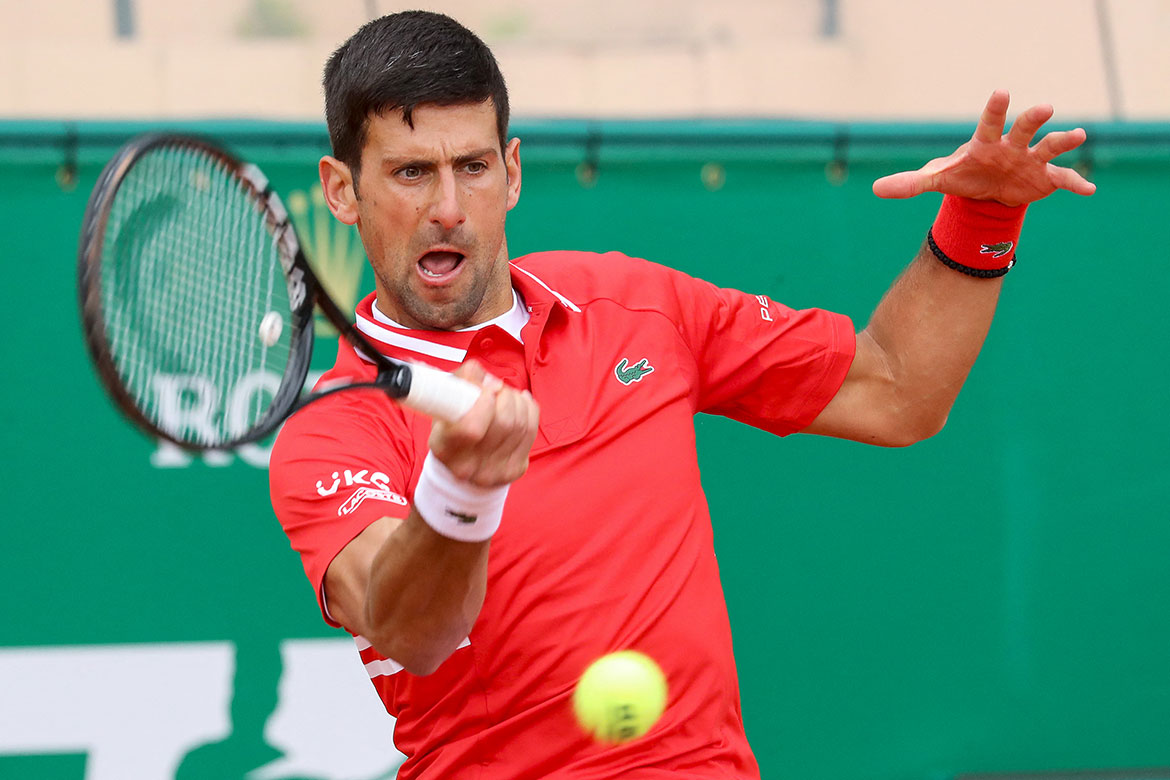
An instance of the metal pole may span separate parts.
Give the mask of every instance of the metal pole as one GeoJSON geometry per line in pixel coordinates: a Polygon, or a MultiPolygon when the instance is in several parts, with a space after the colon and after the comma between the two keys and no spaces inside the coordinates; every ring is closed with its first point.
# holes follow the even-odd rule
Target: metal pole
{"type": "Polygon", "coordinates": [[[117,38],[127,39],[131,39],[135,37],[135,29],[133,7],[133,0],[114,0],[115,34],[117,38]]]}
{"type": "Polygon", "coordinates": [[[838,0],[822,0],[822,27],[821,31],[822,37],[829,38],[834,38],[838,36],[840,30],[839,25],[839,5],[838,0]]]}
{"type": "Polygon", "coordinates": [[[1122,119],[1123,112],[1121,87],[1116,60],[1116,53],[1107,0],[1096,0],[1095,4],[1105,83],[1111,118],[1116,121],[1122,119]]]}

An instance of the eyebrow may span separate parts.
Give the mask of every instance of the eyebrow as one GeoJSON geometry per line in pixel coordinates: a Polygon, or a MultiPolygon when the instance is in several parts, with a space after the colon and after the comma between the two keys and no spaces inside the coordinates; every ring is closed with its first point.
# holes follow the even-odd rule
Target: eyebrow
{"type": "MultiPolygon", "coordinates": [[[[433,160],[413,157],[384,157],[381,164],[385,168],[418,167],[432,167],[434,164],[433,160]]],[[[456,156],[453,161],[456,166],[487,157],[499,157],[499,150],[494,147],[486,147],[456,156]]]]}
{"type": "Polygon", "coordinates": [[[475,160],[494,155],[498,157],[498,150],[494,147],[485,147],[485,148],[462,155],[455,158],[455,163],[460,164],[470,162],[475,160]]]}

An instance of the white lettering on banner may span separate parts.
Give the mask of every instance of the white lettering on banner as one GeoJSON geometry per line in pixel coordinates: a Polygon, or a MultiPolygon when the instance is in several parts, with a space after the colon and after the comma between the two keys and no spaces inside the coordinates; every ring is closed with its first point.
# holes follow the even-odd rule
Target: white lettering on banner
{"type": "Polygon", "coordinates": [[[760,314],[762,319],[769,322],[773,322],[774,321],[771,315],[769,305],[769,301],[767,297],[763,295],[757,295],[756,299],[761,305],[760,314]]]}
{"type": "MultiPolygon", "coordinates": [[[[229,714],[233,692],[234,646],[230,641],[89,646],[0,648],[0,679],[5,681],[0,717],[0,755],[39,755],[86,752],[85,780],[161,780],[173,778],[184,757],[197,747],[235,736],[229,714]]],[[[282,757],[247,774],[251,780],[271,780],[292,776],[340,780],[357,777],[388,777],[403,759],[387,738],[392,722],[372,689],[349,639],[281,640],[280,656],[283,672],[278,685],[278,702],[258,739],[279,750],[282,757]]]]}
{"type": "MultiPolygon", "coordinates": [[[[281,377],[273,372],[265,371],[256,371],[248,374],[235,385],[229,398],[226,417],[227,429],[235,435],[240,435],[249,428],[250,407],[256,394],[261,393],[273,398],[280,387],[281,377]]],[[[236,448],[236,453],[250,466],[267,469],[271,447],[263,447],[251,442],[236,448]]]]}
{"type": "Polygon", "coordinates": [[[281,649],[284,670],[280,685],[281,701],[267,723],[266,736],[273,746],[283,750],[285,757],[250,773],[249,780],[274,780],[291,777],[307,777],[346,780],[350,778],[388,778],[404,758],[393,746],[390,736],[394,721],[388,714],[372,687],[351,641],[347,639],[284,640],[281,649]]]}
{"type": "MultiPolygon", "coordinates": [[[[215,438],[215,417],[219,402],[218,392],[207,378],[194,375],[157,374],[152,379],[152,387],[159,402],[161,428],[173,431],[193,430],[215,438]]],[[[234,386],[228,396],[224,414],[229,431],[238,431],[247,425],[248,407],[256,393],[274,394],[279,387],[280,376],[270,371],[255,371],[247,374],[234,386]]],[[[237,456],[247,465],[263,469],[268,467],[271,446],[252,442],[230,451],[214,450],[204,452],[200,457],[206,466],[217,468],[230,466],[237,456]]],[[[187,468],[196,457],[169,441],[159,440],[150,457],[151,465],[160,469],[187,468]]],[[[324,371],[310,371],[306,379],[305,388],[314,387],[324,371]]]]}
{"type": "Polygon", "coordinates": [[[229,643],[200,644],[0,648],[0,679],[5,680],[4,706],[0,707],[0,754],[21,755],[87,751],[86,780],[171,778],[182,755],[197,745],[230,733],[227,717],[231,688],[232,648],[229,643]]]}
{"type": "Polygon", "coordinates": [[[207,378],[197,375],[155,374],[151,379],[152,392],[158,407],[158,426],[167,432],[178,436],[187,431],[193,432],[195,437],[213,441],[220,437],[213,419],[218,406],[219,394],[215,386],[207,378]]]}

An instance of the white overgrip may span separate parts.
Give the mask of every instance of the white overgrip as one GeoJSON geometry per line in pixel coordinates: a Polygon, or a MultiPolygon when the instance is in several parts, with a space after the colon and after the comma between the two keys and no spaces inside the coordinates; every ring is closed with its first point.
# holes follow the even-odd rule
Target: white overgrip
{"type": "Polygon", "coordinates": [[[446,422],[456,422],[473,406],[480,394],[480,388],[447,372],[423,364],[411,363],[411,387],[401,403],[419,412],[446,422]]]}

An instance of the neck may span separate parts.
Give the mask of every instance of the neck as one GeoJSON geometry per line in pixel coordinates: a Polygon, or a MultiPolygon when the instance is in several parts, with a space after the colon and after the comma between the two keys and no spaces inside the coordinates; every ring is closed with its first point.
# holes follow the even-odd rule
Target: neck
{"type": "Polygon", "coordinates": [[[422,330],[457,331],[477,326],[507,313],[515,303],[510,273],[506,272],[491,280],[473,304],[467,297],[447,303],[433,303],[415,297],[410,290],[404,292],[377,281],[375,306],[381,314],[403,327],[422,330]]]}

